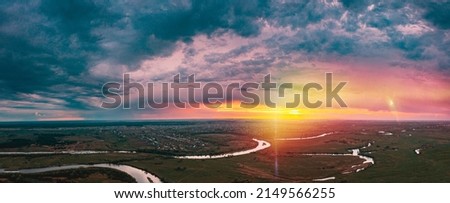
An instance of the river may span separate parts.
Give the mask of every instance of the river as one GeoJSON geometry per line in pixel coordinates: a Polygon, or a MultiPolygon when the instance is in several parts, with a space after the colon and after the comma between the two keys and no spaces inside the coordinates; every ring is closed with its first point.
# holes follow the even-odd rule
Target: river
{"type": "MultiPolygon", "coordinates": [[[[126,173],[133,177],[138,183],[150,183],[148,182],[158,183],[162,182],[157,176],[148,172],[134,167],[126,165],[102,164],[94,164],[92,165],[75,165],[57,166],[41,168],[27,169],[23,169],[15,171],[5,171],[4,169],[0,169],[0,173],[25,173],[23,174],[38,173],[60,170],[84,168],[91,167],[109,168],[118,170],[126,173]]],[[[216,159],[240,156],[260,151],[271,147],[270,143],[263,140],[254,139],[251,139],[256,142],[257,146],[251,149],[236,152],[213,155],[196,155],[176,156],[173,158],[182,159],[216,159]]],[[[317,153],[303,154],[301,155],[314,156],[354,156],[364,160],[361,164],[352,166],[352,168],[357,168],[356,172],[362,171],[369,165],[375,163],[373,158],[361,155],[360,150],[371,146],[371,142],[367,145],[359,149],[350,149],[350,153],[345,153],[341,154],[335,153],[317,153]]],[[[58,152],[0,152],[0,155],[22,155],[45,154],[95,154],[118,153],[137,153],[134,151],[60,151],[58,152]]],[[[276,140],[287,141],[293,141],[317,139],[334,133],[333,131],[328,133],[324,133],[316,136],[297,138],[281,138],[276,140]]],[[[334,177],[328,177],[326,178],[312,180],[314,181],[325,181],[334,179],[334,177]]]]}
{"type": "Polygon", "coordinates": [[[258,144],[256,147],[248,150],[246,150],[235,152],[222,154],[214,155],[202,155],[182,156],[176,156],[173,158],[182,159],[217,159],[231,157],[244,155],[252,153],[263,150],[270,147],[272,145],[268,142],[263,140],[254,139],[252,140],[258,143],[258,144]]]}
{"type": "Polygon", "coordinates": [[[162,181],[155,175],[143,170],[130,166],[126,165],[106,164],[81,165],[74,165],[56,166],[40,168],[27,169],[23,169],[14,171],[8,171],[0,168],[0,173],[17,173],[28,174],[48,172],[53,171],[73,169],[88,168],[96,167],[99,168],[108,168],[118,170],[126,173],[131,176],[139,183],[161,183],[162,181]]]}

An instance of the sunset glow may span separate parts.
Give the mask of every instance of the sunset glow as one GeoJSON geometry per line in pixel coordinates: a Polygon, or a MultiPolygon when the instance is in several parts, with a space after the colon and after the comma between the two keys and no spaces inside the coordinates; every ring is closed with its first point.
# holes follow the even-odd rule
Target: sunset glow
{"type": "MultiPolygon", "coordinates": [[[[0,107],[0,121],[57,120],[98,120],[173,119],[195,118],[199,119],[256,118],[266,119],[276,115],[286,119],[442,120],[450,120],[450,50],[450,36],[446,19],[441,21],[437,3],[418,3],[404,2],[399,6],[391,2],[367,3],[357,3],[334,1],[315,1],[307,3],[272,2],[255,2],[237,6],[226,2],[203,5],[198,2],[172,3],[160,3],[164,11],[159,12],[159,7],[147,10],[138,3],[114,5],[105,2],[101,3],[77,2],[68,10],[64,3],[37,3],[33,4],[5,3],[1,12],[9,16],[1,22],[0,33],[3,50],[0,54],[2,73],[0,77],[1,92],[0,107]],[[124,74],[129,74],[131,82],[162,84],[172,81],[175,75],[180,74],[183,81],[191,74],[201,83],[214,82],[224,86],[232,83],[261,82],[266,74],[270,74],[276,83],[293,83],[295,88],[286,90],[285,97],[273,96],[278,105],[275,109],[266,108],[263,103],[255,109],[223,108],[176,109],[171,105],[168,109],[136,108],[140,96],[134,92],[130,94],[132,104],[130,109],[119,108],[107,109],[99,107],[106,99],[102,92],[102,86],[109,82],[122,82],[124,74]],[[282,108],[286,102],[293,101],[295,93],[301,93],[305,84],[313,82],[325,86],[325,73],[333,73],[333,82],[346,81],[346,85],[339,94],[348,107],[341,108],[333,100],[333,107],[307,108],[303,106],[293,109],[282,108]],[[85,18],[68,18],[77,15],[78,9],[89,11],[85,18]],[[218,9],[218,13],[213,15],[206,11],[218,9]],[[101,9],[103,15],[97,16],[101,9]]],[[[325,92],[313,89],[309,93],[309,101],[324,100],[325,92]]],[[[233,92],[233,98],[231,102],[239,103],[243,98],[233,92]]],[[[161,99],[160,85],[154,99],[161,99]]],[[[201,104],[201,93],[195,96],[201,104]]],[[[261,89],[253,91],[261,96],[261,89]]]]}

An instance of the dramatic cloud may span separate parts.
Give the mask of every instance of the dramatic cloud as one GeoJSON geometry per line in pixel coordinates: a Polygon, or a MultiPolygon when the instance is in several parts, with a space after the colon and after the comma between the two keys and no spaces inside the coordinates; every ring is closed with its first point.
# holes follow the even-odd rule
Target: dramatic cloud
{"type": "MultiPolygon", "coordinates": [[[[106,81],[120,81],[124,73],[130,73],[137,81],[168,81],[175,73],[194,74],[201,81],[238,81],[260,80],[266,73],[271,73],[281,80],[287,73],[300,74],[314,70],[328,70],[323,66],[316,66],[317,63],[338,64],[347,64],[351,63],[366,64],[383,61],[382,66],[398,70],[409,69],[450,77],[450,2],[437,0],[429,1],[398,1],[394,0],[378,1],[367,0],[275,1],[241,1],[237,0],[217,1],[127,1],[79,0],[59,1],[53,0],[13,1],[7,0],[0,2],[0,106],[0,120],[21,120],[71,118],[99,119],[113,115],[122,115],[127,118],[133,116],[121,111],[107,111],[97,108],[102,98],[100,88],[106,81]]],[[[363,70],[368,68],[363,66],[349,68],[363,70]]],[[[338,67],[327,71],[339,71],[338,67]]],[[[441,99],[435,102],[442,106],[441,99]]],[[[441,88],[449,84],[440,83],[441,88]]]]}

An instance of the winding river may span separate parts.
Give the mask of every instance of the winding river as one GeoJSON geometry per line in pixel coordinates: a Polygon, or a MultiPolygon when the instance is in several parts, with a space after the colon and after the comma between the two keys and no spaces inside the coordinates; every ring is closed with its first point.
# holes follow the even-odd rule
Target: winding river
{"type": "MultiPolygon", "coordinates": [[[[22,173],[27,174],[38,173],[61,170],[95,167],[115,169],[126,173],[133,177],[138,183],[161,183],[162,181],[155,175],[143,170],[127,165],[103,164],[95,164],[91,165],[75,165],[57,166],[41,168],[27,169],[23,169],[15,171],[8,171],[0,168],[0,173],[22,173]]],[[[257,152],[271,147],[270,143],[266,141],[253,138],[253,141],[257,143],[257,146],[251,149],[236,152],[213,155],[199,155],[173,156],[177,159],[195,159],[199,160],[204,159],[217,159],[240,156],[257,152]]],[[[356,168],[356,172],[362,171],[369,165],[375,163],[373,158],[367,156],[361,155],[360,150],[370,147],[371,143],[361,148],[348,150],[352,153],[317,153],[301,154],[307,156],[353,156],[365,160],[360,164],[351,166],[351,169],[356,168]]],[[[88,154],[96,154],[119,153],[125,154],[136,153],[135,151],[91,151],[70,151],[48,152],[0,152],[0,155],[27,155],[58,154],[75,154],[79,155],[88,154]]],[[[288,141],[293,141],[317,139],[334,133],[333,131],[310,137],[286,138],[280,138],[275,140],[288,141]]],[[[327,177],[325,178],[313,179],[313,181],[323,181],[334,180],[336,177],[327,177]]],[[[350,172],[344,172],[345,174],[350,172]]]]}
{"type": "MultiPolygon", "coordinates": [[[[353,153],[341,153],[343,154],[337,153],[309,153],[303,154],[301,155],[310,156],[352,156],[357,157],[364,160],[361,164],[355,165],[354,165],[350,168],[356,168],[355,172],[359,172],[365,169],[367,167],[364,165],[371,165],[375,164],[374,159],[370,157],[361,155],[360,153],[360,149],[352,149],[348,151],[351,151],[353,153]]],[[[350,172],[345,172],[342,174],[346,174],[350,172]]]]}
{"type": "Polygon", "coordinates": [[[94,168],[92,167],[101,168],[108,168],[118,170],[126,173],[131,176],[139,183],[163,183],[157,176],[140,169],[130,166],[126,165],[106,164],[95,164],[91,165],[73,165],[57,166],[41,168],[25,169],[18,170],[14,171],[8,171],[0,168],[0,173],[17,173],[28,174],[48,172],[53,171],[73,169],[88,168],[94,168]]]}
{"type": "MultiPolygon", "coordinates": [[[[55,166],[42,168],[24,169],[13,171],[8,171],[0,168],[0,173],[20,173],[27,174],[40,173],[61,170],[74,169],[94,167],[107,168],[115,169],[126,173],[131,176],[139,183],[161,183],[162,181],[155,175],[143,170],[130,166],[126,165],[104,164],[83,165],[75,165],[55,166]]],[[[215,159],[231,157],[244,155],[256,152],[270,147],[272,145],[268,142],[263,140],[252,139],[259,144],[254,148],[237,152],[214,155],[186,156],[178,156],[173,158],[184,159],[215,159]]],[[[89,154],[96,154],[119,153],[125,154],[132,153],[137,153],[134,151],[60,151],[56,152],[0,152],[0,155],[35,155],[58,154],[74,154],[78,155],[89,154]]]]}
{"type": "MultiPolygon", "coordinates": [[[[351,170],[352,169],[356,168],[355,172],[359,172],[365,169],[370,165],[376,164],[373,158],[367,156],[361,155],[361,154],[360,150],[368,148],[372,146],[372,143],[369,142],[367,145],[360,148],[355,149],[351,149],[348,151],[352,153],[309,153],[303,154],[301,155],[310,156],[352,156],[357,157],[363,160],[365,160],[360,164],[351,166],[351,170]]],[[[315,136],[307,137],[285,138],[281,138],[275,140],[286,141],[291,141],[308,140],[315,139],[327,136],[332,134],[336,132],[327,132],[329,133],[325,133],[315,136]]],[[[313,181],[324,181],[333,180],[336,178],[334,177],[325,177],[327,178],[313,179],[313,181]]],[[[343,174],[347,174],[352,172],[343,172],[343,174]]]]}
{"type": "Polygon", "coordinates": [[[333,180],[337,179],[333,176],[334,177],[329,177],[323,178],[313,179],[313,181],[318,182],[322,182],[330,180],[333,180]]]}
{"type": "Polygon", "coordinates": [[[335,132],[327,132],[329,133],[325,133],[315,136],[307,137],[303,137],[287,138],[279,138],[275,140],[286,141],[293,141],[304,140],[308,140],[315,139],[327,136],[332,134],[335,132]]]}
{"type": "Polygon", "coordinates": [[[173,158],[182,159],[217,159],[231,157],[244,155],[252,153],[263,150],[270,147],[272,145],[268,142],[263,140],[254,139],[252,140],[258,143],[258,144],[256,147],[248,150],[246,150],[235,152],[222,154],[214,155],[204,155],[184,156],[176,156],[173,158]]]}

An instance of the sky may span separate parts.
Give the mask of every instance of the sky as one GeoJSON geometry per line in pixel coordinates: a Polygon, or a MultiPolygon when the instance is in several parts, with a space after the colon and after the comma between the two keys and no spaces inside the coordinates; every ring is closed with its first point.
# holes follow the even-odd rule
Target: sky
{"type": "MultiPolygon", "coordinates": [[[[399,0],[373,1],[369,0],[265,1],[125,1],[46,0],[24,1],[5,0],[0,2],[0,121],[71,120],[185,119],[234,118],[346,119],[383,120],[450,120],[450,1],[436,0],[425,1],[399,0]],[[100,105],[104,98],[101,87],[107,82],[121,81],[124,73],[128,73],[134,82],[171,82],[173,76],[180,73],[183,77],[194,73],[198,82],[216,82],[222,84],[233,82],[261,81],[265,75],[271,74],[275,82],[293,82],[300,87],[309,82],[324,83],[325,72],[333,72],[333,80],[348,82],[340,94],[348,106],[344,108],[337,106],[312,109],[301,107],[294,109],[269,109],[262,105],[254,109],[224,108],[177,109],[172,107],[164,109],[101,109],[100,105]]],[[[311,98],[323,98],[323,92],[315,92],[311,98]]],[[[134,94],[133,101],[138,99],[134,94]]]]}

